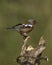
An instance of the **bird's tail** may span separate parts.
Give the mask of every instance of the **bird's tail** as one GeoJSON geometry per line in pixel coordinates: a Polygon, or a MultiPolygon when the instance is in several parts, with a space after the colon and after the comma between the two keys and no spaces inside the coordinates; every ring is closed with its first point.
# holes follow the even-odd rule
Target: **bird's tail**
{"type": "Polygon", "coordinates": [[[23,24],[17,24],[11,27],[6,28],[8,29],[15,29],[17,25],[18,26],[23,24]]]}
{"type": "Polygon", "coordinates": [[[17,27],[17,29],[14,27],[9,27],[5,29],[10,30],[15,30],[19,32],[20,31],[17,27]]]}
{"type": "Polygon", "coordinates": [[[8,29],[6,30],[10,29],[14,29],[15,28],[9,27],[5,29],[8,29]]]}

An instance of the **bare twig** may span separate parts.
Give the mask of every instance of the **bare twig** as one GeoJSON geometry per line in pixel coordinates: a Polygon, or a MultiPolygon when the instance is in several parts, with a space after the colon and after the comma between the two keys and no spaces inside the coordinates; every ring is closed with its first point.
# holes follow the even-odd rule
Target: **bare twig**
{"type": "Polygon", "coordinates": [[[45,50],[46,46],[45,48],[45,40],[43,39],[43,35],[40,39],[40,40],[37,47],[35,49],[35,57],[36,57],[45,50]]]}
{"type": "Polygon", "coordinates": [[[21,48],[21,52],[20,55],[26,54],[25,53],[25,52],[27,48],[27,42],[30,37],[31,36],[26,37],[25,41],[24,39],[23,41],[23,44],[21,48]]]}

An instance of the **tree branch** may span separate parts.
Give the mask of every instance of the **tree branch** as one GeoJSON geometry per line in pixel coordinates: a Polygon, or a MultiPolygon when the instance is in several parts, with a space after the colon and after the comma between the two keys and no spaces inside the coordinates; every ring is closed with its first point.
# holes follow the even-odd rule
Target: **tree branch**
{"type": "Polygon", "coordinates": [[[41,59],[48,61],[48,58],[46,57],[42,57],[42,54],[46,47],[45,46],[45,40],[44,40],[42,35],[41,37],[38,44],[36,48],[34,48],[29,51],[27,51],[28,46],[27,48],[27,42],[30,37],[28,36],[24,41],[23,39],[23,44],[21,50],[20,56],[17,58],[17,62],[21,65],[28,65],[26,64],[31,65],[40,65],[40,60],[43,60],[41,59]],[[20,62],[19,63],[19,61],[20,61],[20,62]]]}
{"type": "Polygon", "coordinates": [[[23,44],[21,48],[21,52],[20,55],[24,55],[27,48],[27,42],[30,37],[31,36],[26,37],[25,41],[24,39],[23,41],[23,44]]]}

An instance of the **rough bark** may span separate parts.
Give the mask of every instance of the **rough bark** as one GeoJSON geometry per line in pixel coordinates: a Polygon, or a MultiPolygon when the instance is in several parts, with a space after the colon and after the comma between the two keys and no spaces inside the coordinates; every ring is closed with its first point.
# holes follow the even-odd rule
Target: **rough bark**
{"type": "Polygon", "coordinates": [[[37,47],[30,51],[27,51],[27,42],[30,37],[28,36],[24,41],[23,39],[23,44],[21,50],[20,56],[17,58],[17,62],[21,65],[40,65],[41,62],[39,61],[43,59],[47,61],[48,61],[48,58],[46,57],[42,57],[42,54],[46,47],[45,46],[45,40],[44,40],[42,35],[41,37],[37,46],[37,47]]]}

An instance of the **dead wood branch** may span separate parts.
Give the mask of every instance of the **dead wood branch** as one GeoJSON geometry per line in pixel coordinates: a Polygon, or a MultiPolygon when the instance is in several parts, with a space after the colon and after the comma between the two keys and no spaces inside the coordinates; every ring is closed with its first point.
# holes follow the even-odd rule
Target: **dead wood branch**
{"type": "Polygon", "coordinates": [[[40,65],[40,60],[44,59],[45,60],[47,61],[48,58],[46,57],[42,57],[42,54],[46,47],[45,46],[45,39],[44,41],[43,36],[41,37],[39,42],[36,48],[31,47],[33,48],[27,47],[27,42],[30,37],[28,36],[23,42],[22,48],[20,49],[22,49],[20,55],[17,59],[17,62],[21,65],[40,65]],[[29,51],[29,49],[30,49],[30,50],[29,51]]]}
{"type": "Polygon", "coordinates": [[[23,44],[21,48],[21,52],[20,55],[26,54],[25,53],[25,52],[27,48],[27,42],[30,37],[31,36],[26,37],[25,41],[24,39],[23,41],[23,44]]]}

